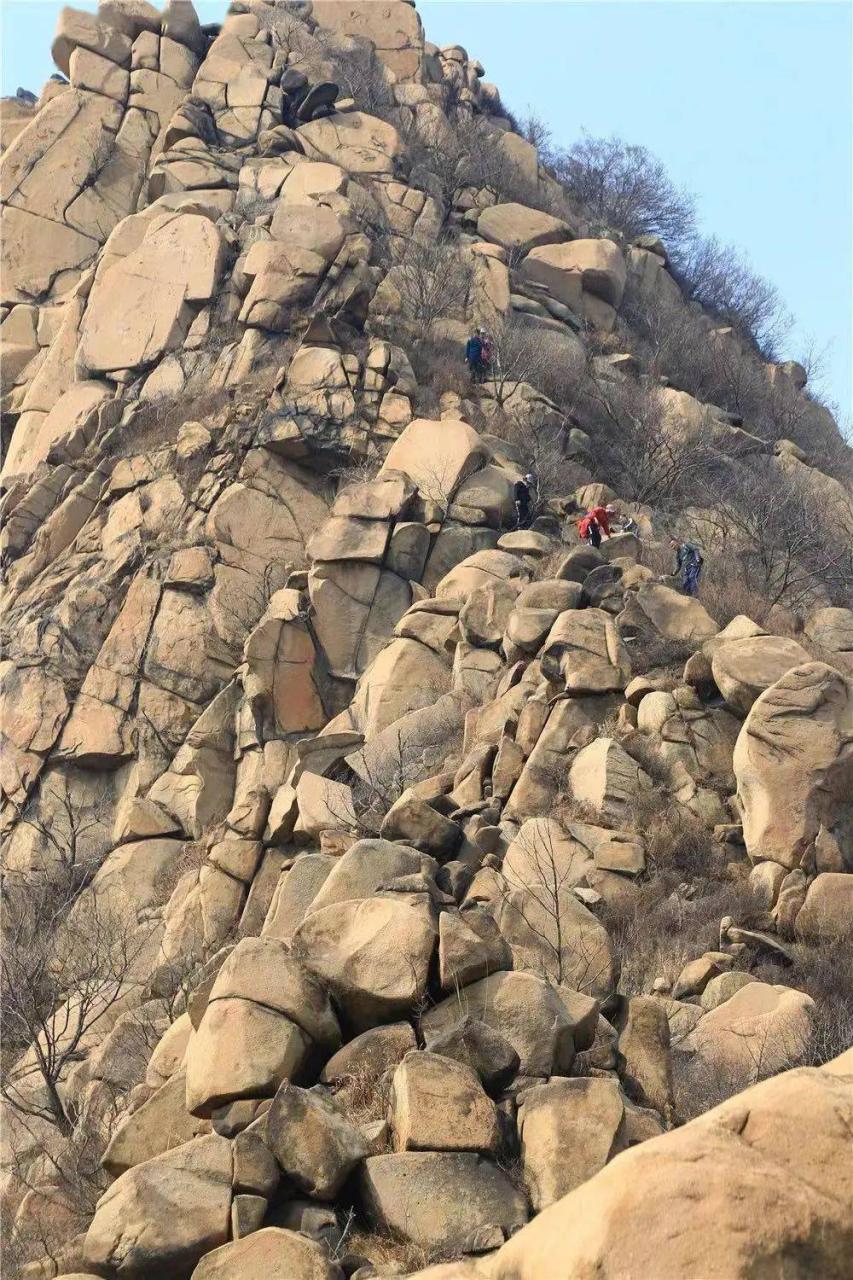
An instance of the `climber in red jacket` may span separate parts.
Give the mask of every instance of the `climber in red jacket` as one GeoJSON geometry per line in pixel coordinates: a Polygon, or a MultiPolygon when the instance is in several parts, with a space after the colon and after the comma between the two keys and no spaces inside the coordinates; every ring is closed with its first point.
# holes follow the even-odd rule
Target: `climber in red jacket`
{"type": "Polygon", "coordinates": [[[599,505],[589,510],[587,514],[592,516],[598,525],[603,535],[609,538],[611,534],[609,519],[611,515],[616,513],[614,506],[601,506],[599,505]]]}

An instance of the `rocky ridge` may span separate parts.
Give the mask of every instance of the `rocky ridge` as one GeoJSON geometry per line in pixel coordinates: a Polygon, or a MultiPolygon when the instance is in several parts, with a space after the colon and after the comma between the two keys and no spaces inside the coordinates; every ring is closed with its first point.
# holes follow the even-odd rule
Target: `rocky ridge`
{"type": "MultiPolygon", "coordinates": [[[[848,1056],[806,1067],[821,1009],[788,975],[801,952],[846,944],[853,925],[853,609],[816,592],[797,639],[737,615],[723,626],[660,569],[664,524],[652,504],[634,503],[638,533],[617,533],[596,550],[575,543],[571,515],[620,496],[601,480],[586,425],[538,386],[531,365],[473,387],[429,387],[408,312],[420,249],[452,229],[462,287],[437,310],[434,326],[457,362],[470,325],[524,323],[564,376],[585,374],[603,396],[647,384],[673,441],[700,440],[722,465],[755,457],[849,519],[851,494],[791,439],[764,440],[734,415],[650,376],[603,338],[620,336],[626,298],[685,308],[662,244],[598,235],[505,114],[480,65],[458,46],[436,49],[408,2],[234,3],[221,28],[202,28],[189,1],[102,0],[97,15],[64,9],[52,52],[61,75],[4,121],[2,165],[5,648],[2,669],[5,878],[23,902],[47,902],[52,958],[42,964],[34,935],[14,932],[12,961],[58,997],[47,1009],[12,985],[16,1053],[6,1065],[4,1199],[22,1275],[194,1278],[426,1276],[744,1276],[779,1266],[840,1278],[851,1255],[853,1069],[848,1056]],[[654,980],[633,981],[621,933],[662,871],[658,811],[733,891],[704,945],[676,947],[654,980]],[[542,434],[556,440],[577,484],[544,495],[531,529],[515,529],[514,488],[542,434]],[[447,193],[435,154],[454,126],[486,127],[502,172],[447,193]],[[685,1125],[684,1095],[705,1093],[704,1113],[685,1125]],[[433,169],[411,139],[430,139],[433,169]],[[708,1180],[697,1209],[695,1168],[708,1180]]],[[[805,394],[805,371],[791,364],[760,367],[774,395],[834,431],[805,394]]],[[[683,922],[703,899],[687,876],[667,893],[666,909],[683,922]]],[[[707,345],[733,348],[740,339],[707,319],[707,345]]]]}

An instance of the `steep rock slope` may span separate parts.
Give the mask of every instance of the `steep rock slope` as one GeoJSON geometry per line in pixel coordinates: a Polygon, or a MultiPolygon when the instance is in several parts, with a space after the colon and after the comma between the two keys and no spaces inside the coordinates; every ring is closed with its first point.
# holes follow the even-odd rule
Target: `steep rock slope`
{"type": "MultiPolygon", "coordinates": [[[[683,463],[697,447],[721,475],[733,465],[811,496],[844,528],[852,510],[849,490],[790,439],[757,434],[732,412],[689,396],[618,348],[638,305],[690,316],[661,245],[598,234],[511,122],[466,50],[431,46],[410,3],[235,3],[220,30],[201,27],[189,1],[102,0],[97,16],[64,9],[52,53],[61,72],[3,151],[4,531],[3,791],[8,933],[4,1196],[15,1263],[23,1275],[338,1277],[478,1253],[488,1258],[434,1274],[545,1275],[559,1214],[590,1214],[576,1269],[597,1270],[609,1213],[628,1218],[619,1274],[643,1274],[659,1252],[630,1199],[631,1161],[682,1196],[683,1161],[737,1162],[728,1133],[751,1104],[772,1128],[791,1105],[815,1110],[805,1141],[817,1169],[841,1146],[832,1116],[850,1108],[850,1073],[796,1072],[667,1137],[664,1130],[720,1097],[813,1056],[825,1012],[796,979],[804,957],[849,938],[853,916],[853,614],[832,579],[802,596],[808,617],[797,640],[741,615],[725,624],[661,570],[666,511],[649,490],[628,489],[635,529],[580,547],[571,517],[618,498],[595,450],[590,404],[656,406],[654,456],[683,463]],[[476,324],[497,335],[497,360],[481,384],[447,372],[476,324]],[[677,939],[642,966],[626,941],[645,926],[656,884],[661,922],[677,939]],[[540,486],[532,528],[518,528],[514,486],[533,465],[540,486]]],[[[746,1274],[809,1243],[809,1267],[835,1275],[848,1243],[820,1189],[783,1186],[777,1231],[758,1208],[720,1224],[719,1274],[746,1274]]],[[[764,365],[737,335],[702,316],[703,344],[763,381],[779,419],[834,433],[795,365],[764,365]]],[[[673,1243],[665,1274],[679,1276],[714,1250],[711,1209],[689,1256],[673,1243]]],[[[768,1153],[743,1156],[751,1196],[768,1153]]],[[[715,514],[691,493],[699,529],[715,514]]]]}

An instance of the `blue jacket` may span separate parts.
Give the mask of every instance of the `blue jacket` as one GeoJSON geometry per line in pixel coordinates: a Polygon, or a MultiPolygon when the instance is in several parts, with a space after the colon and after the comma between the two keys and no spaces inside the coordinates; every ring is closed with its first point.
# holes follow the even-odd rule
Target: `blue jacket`
{"type": "Polygon", "coordinates": [[[465,351],[465,359],[470,364],[479,363],[482,355],[482,344],[481,339],[475,335],[468,339],[465,351]]]}
{"type": "Polygon", "coordinates": [[[692,544],[686,542],[679,545],[676,552],[677,569],[682,570],[683,568],[692,569],[699,569],[704,561],[701,552],[692,544]]]}

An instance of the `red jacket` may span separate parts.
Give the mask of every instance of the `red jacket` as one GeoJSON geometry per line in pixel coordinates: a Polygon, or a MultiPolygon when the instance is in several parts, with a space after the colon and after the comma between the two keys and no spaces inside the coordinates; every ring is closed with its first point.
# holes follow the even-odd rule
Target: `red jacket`
{"type": "Polygon", "coordinates": [[[608,537],[610,536],[609,516],[603,506],[597,506],[588,512],[597,522],[603,534],[608,537]]]}
{"type": "Polygon", "coordinates": [[[595,522],[592,512],[585,515],[580,521],[578,525],[578,531],[580,538],[584,540],[588,537],[591,527],[595,522]]]}

